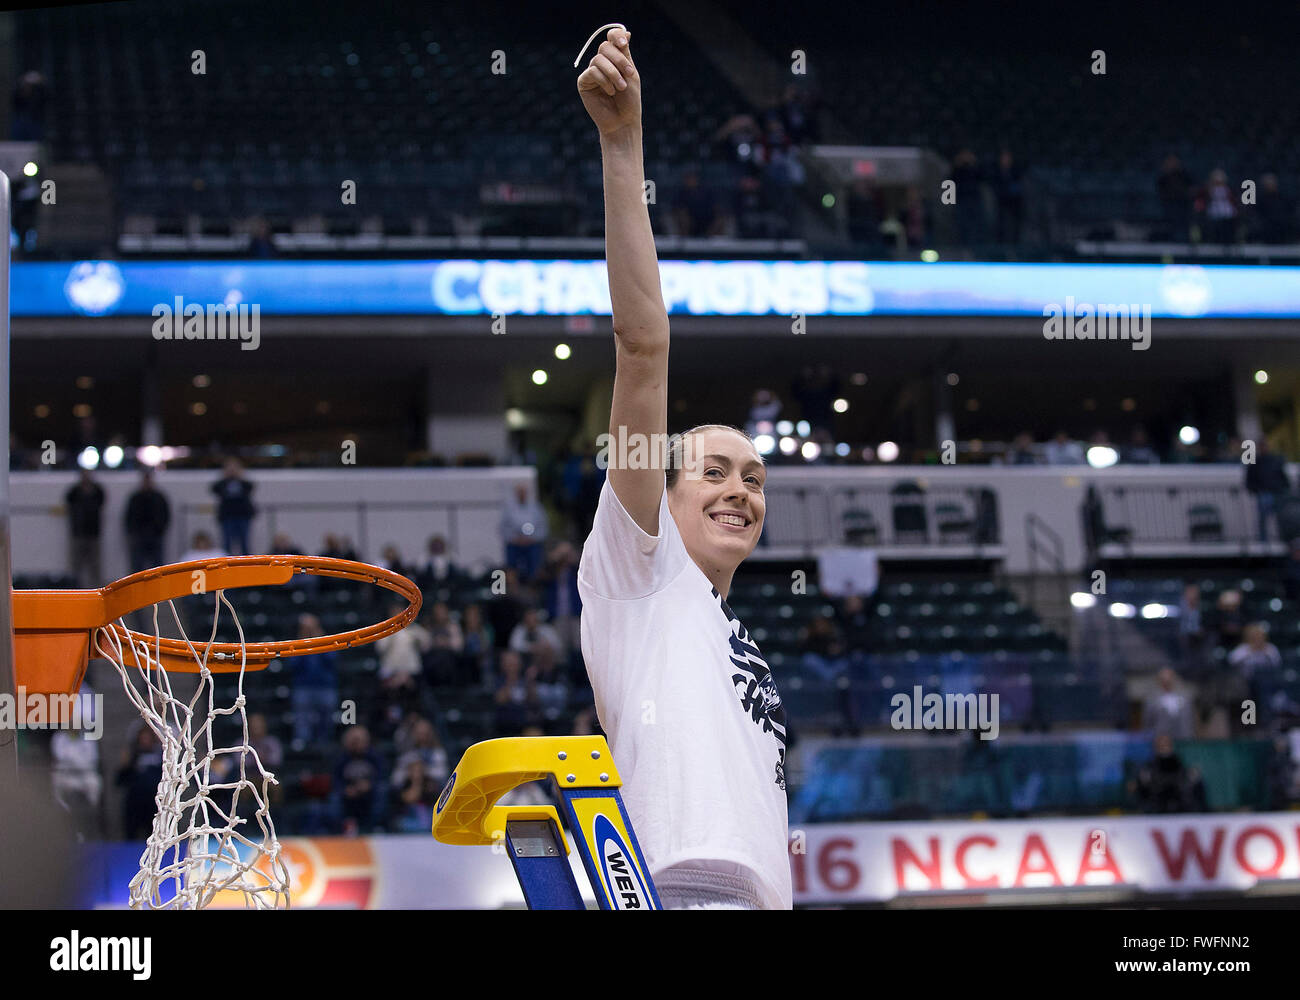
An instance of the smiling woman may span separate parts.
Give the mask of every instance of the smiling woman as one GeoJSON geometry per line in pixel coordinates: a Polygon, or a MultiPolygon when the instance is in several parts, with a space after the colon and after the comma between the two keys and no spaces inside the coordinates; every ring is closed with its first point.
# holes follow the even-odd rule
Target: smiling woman
{"type": "Polygon", "coordinates": [[[577,574],[582,603],[581,644],[602,725],[624,778],[625,801],[665,908],[791,908],[785,773],[785,715],[775,683],[754,639],[726,602],[735,570],[757,545],[765,518],[765,465],[749,437],[736,427],[708,423],[667,439],[668,321],[648,210],[642,196],[644,182],[639,75],[630,57],[630,31],[613,27],[577,83],[585,107],[599,129],[604,173],[607,260],[616,349],[616,370],[608,439],[618,442],[577,574]]]}

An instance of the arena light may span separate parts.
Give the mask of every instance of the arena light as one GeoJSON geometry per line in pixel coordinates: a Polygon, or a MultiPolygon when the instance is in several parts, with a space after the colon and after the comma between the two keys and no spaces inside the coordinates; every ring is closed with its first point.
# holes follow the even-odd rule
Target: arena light
{"type": "Polygon", "coordinates": [[[1094,608],[1097,602],[1095,596],[1088,592],[1073,592],[1070,597],[1070,603],[1075,609],[1082,610],[1094,608]]]}
{"type": "Polygon", "coordinates": [[[788,456],[794,454],[798,448],[798,444],[794,438],[788,436],[784,436],[780,439],[779,446],[781,453],[788,456]]]}
{"type": "Polygon", "coordinates": [[[833,409],[836,413],[845,413],[849,408],[849,402],[845,399],[841,397],[834,400],[832,405],[833,409]]]}
{"type": "Polygon", "coordinates": [[[514,407],[506,408],[505,415],[506,426],[511,429],[519,429],[524,427],[526,422],[523,411],[514,407]]]}
{"type": "Polygon", "coordinates": [[[121,464],[124,458],[124,451],[120,446],[114,445],[110,445],[105,450],[103,454],[103,462],[109,468],[118,468],[121,464]]]}
{"type": "Polygon", "coordinates": [[[792,421],[786,420],[777,421],[776,428],[777,435],[791,435],[794,431],[794,425],[792,421]]]}
{"type": "Polygon", "coordinates": [[[814,461],[821,455],[821,447],[817,442],[811,441],[807,441],[801,447],[800,452],[803,458],[807,461],[814,461]]]}
{"type": "Polygon", "coordinates": [[[1178,437],[1181,443],[1189,446],[1197,444],[1200,440],[1200,433],[1198,428],[1189,425],[1185,425],[1179,429],[1178,437]]]}
{"type": "Polygon", "coordinates": [[[192,385],[196,388],[206,388],[210,386],[211,382],[210,376],[203,374],[196,374],[192,380],[192,385]]]}
{"type": "Polygon", "coordinates": [[[879,444],[876,450],[877,456],[881,462],[890,463],[898,459],[900,453],[900,449],[898,445],[891,441],[884,441],[879,444]]]}
{"type": "Polygon", "coordinates": [[[88,446],[81,451],[77,457],[77,463],[82,469],[89,470],[93,470],[97,468],[100,462],[100,455],[97,449],[92,446],[88,446]]]}
{"type": "Polygon", "coordinates": [[[1121,602],[1114,602],[1109,607],[1109,614],[1115,618],[1131,619],[1137,615],[1137,608],[1133,605],[1121,602]]]}
{"type": "Polygon", "coordinates": [[[554,353],[555,357],[560,360],[566,360],[570,358],[571,352],[570,346],[564,343],[560,343],[555,346],[554,353]]]}
{"type": "Polygon", "coordinates": [[[1086,457],[1088,464],[1094,468],[1100,469],[1113,467],[1118,461],[1118,452],[1109,446],[1097,445],[1091,447],[1087,450],[1086,457]]]}
{"type": "Polygon", "coordinates": [[[799,437],[808,437],[811,433],[811,427],[809,421],[805,420],[799,420],[796,425],[796,431],[799,437]]]}
{"type": "Polygon", "coordinates": [[[1256,371],[1254,374],[1254,378],[1257,384],[1265,384],[1269,381],[1269,376],[1266,370],[1261,369],[1256,371]]]}
{"type": "Polygon", "coordinates": [[[759,434],[772,435],[775,429],[773,422],[768,420],[761,420],[756,422],[755,427],[755,432],[759,434]]]}
{"type": "Polygon", "coordinates": [[[35,177],[39,171],[38,165],[35,162],[29,161],[23,166],[23,172],[26,177],[35,177]]]}
{"type": "Polygon", "coordinates": [[[835,454],[839,457],[847,457],[851,451],[849,444],[845,442],[841,442],[835,445],[835,454]]]}
{"type": "Polygon", "coordinates": [[[777,445],[775,437],[768,433],[760,433],[754,437],[754,445],[759,454],[764,456],[769,455],[775,450],[777,445]]]}
{"type": "Polygon", "coordinates": [[[1142,607],[1141,612],[1142,617],[1149,620],[1156,619],[1162,619],[1169,616],[1169,610],[1165,605],[1158,603],[1148,603],[1142,607]]]}
{"type": "Polygon", "coordinates": [[[823,207],[828,209],[833,208],[836,202],[834,195],[830,193],[827,193],[823,195],[822,201],[823,207]]]}
{"type": "Polygon", "coordinates": [[[149,467],[156,467],[162,460],[162,449],[155,445],[148,445],[139,449],[136,454],[137,460],[142,464],[149,467]]]}
{"type": "Polygon", "coordinates": [[[544,385],[548,379],[548,375],[546,371],[542,369],[538,369],[533,371],[531,378],[532,378],[533,383],[539,386],[544,385]]]}
{"type": "Polygon", "coordinates": [[[926,249],[921,252],[920,257],[920,261],[927,263],[934,263],[939,261],[940,257],[939,253],[932,249],[926,249]]]}

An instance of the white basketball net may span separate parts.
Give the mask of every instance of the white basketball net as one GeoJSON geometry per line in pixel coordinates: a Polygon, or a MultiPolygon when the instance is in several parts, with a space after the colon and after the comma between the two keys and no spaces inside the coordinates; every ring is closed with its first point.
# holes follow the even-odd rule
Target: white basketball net
{"type": "MultiPolygon", "coordinates": [[[[270,909],[289,906],[289,878],[269,811],[269,786],[277,783],[273,774],[265,770],[255,749],[250,745],[243,687],[247,649],[241,624],[223,590],[216,592],[210,643],[215,641],[222,605],[228,609],[238,632],[241,649],[237,696],[230,707],[216,707],[213,674],[207,666],[208,650],[201,655],[187,636],[173,601],[167,601],[178,629],[200,669],[195,693],[185,702],[173,696],[171,680],[159,659],[159,647],[144,641],[128,642],[113,628],[99,628],[94,635],[97,653],[115,663],[127,694],[162,745],[162,774],[156,797],[157,810],[138,873],[130,882],[130,907],[154,909],[200,909],[216,901],[253,908],[270,909]],[[232,746],[214,745],[213,724],[226,716],[237,716],[243,740],[232,746]],[[239,810],[251,804],[257,832],[239,810]],[[162,892],[171,882],[175,893],[165,900],[162,892]]],[[[159,603],[152,606],[155,639],[162,637],[158,627],[159,603]]]]}

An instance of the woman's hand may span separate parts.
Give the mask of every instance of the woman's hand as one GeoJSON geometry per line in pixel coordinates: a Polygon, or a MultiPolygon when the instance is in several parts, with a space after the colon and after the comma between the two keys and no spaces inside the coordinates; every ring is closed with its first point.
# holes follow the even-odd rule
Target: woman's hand
{"type": "Polygon", "coordinates": [[[613,134],[627,127],[640,127],[641,118],[640,79],[630,55],[630,32],[620,28],[611,28],[589,65],[578,78],[577,85],[583,104],[602,135],[613,134]]]}

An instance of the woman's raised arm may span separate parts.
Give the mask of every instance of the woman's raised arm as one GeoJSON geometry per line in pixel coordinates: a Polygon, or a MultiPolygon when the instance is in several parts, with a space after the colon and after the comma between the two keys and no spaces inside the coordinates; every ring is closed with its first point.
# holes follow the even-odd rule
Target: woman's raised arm
{"type": "Polygon", "coordinates": [[[600,132],[605,205],[607,263],[616,347],[616,372],[609,427],[608,478],[621,503],[640,527],[649,534],[658,535],[658,512],[664,484],[664,455],[667,430],[667,380],[669,325],[662,297],[656,250],[645,197],[639,76],[630,56],[630,32],[615,26],[576,83],[583,103],[600,132]],[[621,459],[626,455],[653,456],[648,468],[628,468],[621,459]]]}

